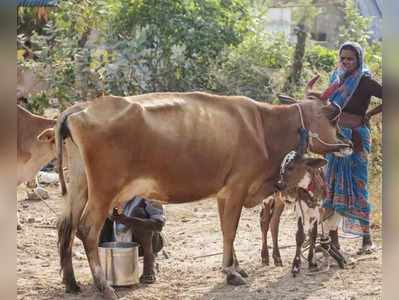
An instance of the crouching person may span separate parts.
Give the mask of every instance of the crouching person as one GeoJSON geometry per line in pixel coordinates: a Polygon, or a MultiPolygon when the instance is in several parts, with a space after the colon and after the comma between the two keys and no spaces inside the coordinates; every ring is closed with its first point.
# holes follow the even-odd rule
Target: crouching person
{"type": "Polygon", "coordinates": [[[153,284],[156,280],[154,269],[154,256],[164,247],[164,238],[161,232],[165,222],[165,210],[162,205],[139,197],[135,197],[131,200],[124,204],[122,208],[114,208],[113,214],[106,221],[101,231],[99,243],[112,241],[125,242],[136,242],[140,244],[139,251],[139,256],[144,256],[143,273],[140,278],[140,283],[153,284]]]}

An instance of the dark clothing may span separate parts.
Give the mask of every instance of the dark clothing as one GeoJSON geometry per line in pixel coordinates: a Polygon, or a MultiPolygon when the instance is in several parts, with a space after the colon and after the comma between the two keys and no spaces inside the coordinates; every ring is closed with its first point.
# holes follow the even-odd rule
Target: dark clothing
{"type": "Polygon", "coordinates": [[[342,111],[346,112],[364,117],[365,116],[370,103],[371,96],[379,97],[381,100],[382,96],[382,86],[375,80],[369,76],[363,76],[360,80],[359,84],[352,96],[342,111]]]}

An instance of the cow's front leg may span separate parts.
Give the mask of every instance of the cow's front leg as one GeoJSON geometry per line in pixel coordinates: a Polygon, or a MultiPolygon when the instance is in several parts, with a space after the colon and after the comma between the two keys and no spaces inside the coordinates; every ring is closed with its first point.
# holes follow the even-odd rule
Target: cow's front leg
{"type": "Polygon", "coordinates": [[[240,198],[230,198],[226,200],[223,198],[218,197],[218,204],[221,226],[222,231],[223,235],[223,272],[227,274],[227,283],[233,285],[240,285],[247,284],[247,281],[243,278],[247,276],[244,270],[239,267],[238,261],[236,257],[233,245],[238,225],[242,207],[241,203],[240,198]]]}
{"type": "Polygon", "coordinates": [[[303,226],[302,217],[298,217],[298,226],[296,234],[296,252],[292,265],[292,273],[295,278],[296,274],[300,272],[301,258],[301,249],[305,238],[303,226]]]}
{"type": "Polygon", "coordinates": [[[274,208],[272,209],[271,224],[271,231],[273,243],[273,258],[275,266],[283,266],[281,257],[279,249],[278,240],[279,227],[280,219],[282,213],[284,209],[284,202],[277,198],[274,202],[274,208]]]}

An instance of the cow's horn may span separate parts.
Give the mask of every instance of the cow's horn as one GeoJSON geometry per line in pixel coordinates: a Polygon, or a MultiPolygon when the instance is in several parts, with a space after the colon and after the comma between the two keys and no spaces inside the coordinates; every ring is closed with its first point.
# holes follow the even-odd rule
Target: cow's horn
{"type": "Polygon", "coordinates": [[[313,86],[317,81],[320,77],[320,75],[318,74],[314,77],[307,83],[306,88],[306,94],[307,96],[310,92],[313,86]]]}
{"type": "Polygon", "coordinates": [[[321,100],[325,103],[327,103],[328,98],[338,89],[339,85],[339,80],[335,80],[324,92],[321,96],[321,100]]]}

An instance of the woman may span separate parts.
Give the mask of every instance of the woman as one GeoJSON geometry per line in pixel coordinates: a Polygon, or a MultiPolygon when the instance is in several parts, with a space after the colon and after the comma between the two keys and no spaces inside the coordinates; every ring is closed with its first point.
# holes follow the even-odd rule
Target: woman
{"type": "Polygon", "coordinates": [[[324,220],[330,219],[329,233],[333,244],[339,249],[337,230],[339,221],[343,215],[342,231],[362,236],[363,242],[357,254],[371,253],[373,249],[370,233],[370,205],[368,199],[368,155],[370,151],[370,136],[369,121],[370,117],[382,111],[382,104],[373,109],[368,111],[371,95],[382,99],[382,86],[372,78],[364,63],[363,50],[359,44],[352,42],[346,42],[339,48],[339,65],[330,78],[330,84],[338,84],[339,87],[328,100],[337,105],[341,112],[339,124],[345,135],[353,141],[354,153],[347,157],[338,157],[333,154],[327,154],[328,163],[326,177],[328,184],[328,195],[323,204],[326,214],[324,220]]]}

